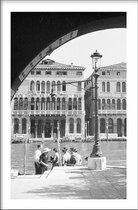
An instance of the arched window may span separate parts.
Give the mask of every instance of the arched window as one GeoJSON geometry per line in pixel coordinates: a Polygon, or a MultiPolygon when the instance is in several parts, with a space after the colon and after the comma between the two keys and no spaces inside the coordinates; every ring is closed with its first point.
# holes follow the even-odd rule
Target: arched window
{"type": "Polygon", "coordinates": [[[47,92],[50,92],[50,81],[47,81],[46,85],[47,83],[47,92]]]}
{"type": "Polygon", "coordinates": [[[109,133],[113,133],[113,119],[109,118],[108,121],[108,131],[109,133]]]}
{"type": "Polygon", "coordinates": [[[24,110],[27,110],[28,108],[28,98],[25,98],[24,101],[24,110]]]}
{"type": "Polygon", "coordinates": [[[110,100],[111,99],[107,99],[107,110],[110,110],[111,109],[110,100]]]}
{"type": "Polygon", "coordinates": [[[14,110],[18,110],[18,98],[14,98],[14,110]]]}
{"type": "Polygon", "coordinates": [[[77,119],[77,133],[81,133],[81,119],[77,119]]]}
{"type": "Polygon", "coordinates": [[[55,97],[53,97],[52,100],[51,106],[51,110],[55,110],[55,97]]]}
{"type": "Polygon", "coordinates": [[[73,110],[77,110],[77,99],[75,97],[73,100],[73,110]]]}
{"type": "Polygon", "coordinates": [[[123,82],[122,85],[122,92],[126,92],[126,82],[123,82]]]}
{"type": "Polygon", "coordinates": [[[26,118],[23,118],[22,121],[22,134],[25,134],[27,129],[26,128],[26,118]]]}
{"type": "Polygon", "coordinates": [[[117,129],[118,137],[121,137],[122,135],[122,119],[118,118],[117,121],[117,129]]]}
{"type": "Polygon", "coordinates": [[[105,92],[105,82],[102,82],[102,92],[105,92]]]}
{"type": "Polygon", "coordinates": [[[105,110],[106,108],[105,99],[102,99],[102,110],[105,110]]]}
{"type": "Polygon", "coordinates": [[[45,98],[42,98],[41,101],[41,110],[45,110],[45,98]]]}
{"type": "Polygon", "coordinates": [[[82,101],[80,97],[78,100],[78,110],[81,110],[82,108],[82,101]]]}
{"type": "Polygon", "coordinates": [[[54,92],[56,90],[55,81],[52,81],[52,88],[54,92]]]}
{"type": "Polygon", "coordinates": [[[69,133],[74,133],[74,119],[71,118],[69,121],[69,133]]]}
{"type": "Polygon", "coordinates": [[[30,86],[30,91],[34,91],[35,87],[35,85],[34,81],[31,81],[30,86]]]}
{"type": "Polygon", "coordinates": [[[121,100],[119,99],[117,99],[117,110],[121,110],[121,100]]]}
{"type": "Polygon", "coordinates": [[[105,133],[105,120],[106,119],[102,118],[100,120],[100,133],[105,133]]]}
{"type": "Polygon", "coordinates": [[[48,96],[46,103],[46,110],[50,110],[50,98],[48,96]]]}
{"type": "Polygon", "coordinates": [[[107,92],[110,92],[110,82],[107,82],[107,92]]]}
{"type": "Polygon", "coordinates": [[[38,97],[36,100],[36,110],[40,110],[40,101],[38,97]]]}
{"type": "Polygon", "coordinates": [[[45,91],[45,82],[43,80],[41,83],[41,92],[44,93],[45,91]]]}
{"type": "Polygon", "coordinates": [[[126,99],[123,99],[122,102],[122,109],[125,110],[126,110],[126,99]]]}
{"type": "Polygon", "coordinates": [[[98,99],[98,108],[100,111],[101,107],[101,101],[102,100],[98,99]]]}
{"type": "Polygon", "coordinates": [[[60,92],[61,90],[61,84],[59,80],[57,83],[57,91],[60,92]]]}
{"type": "Polygon", "coordinates": [[[117,82],[116,87],[116,91],[118,92],[122,91],[120,89],[120,82],[117,82]]]}
{"type": "Polygon", "coordinates": [[[60,110],[60,98],[57,98],[57,110],[60,110]]]}
{"type": "Polygon", "coordinates": [[[81,91],[82,87],[81,89],[81,82],[78,82],[78,86],[77,90],[80,91],[81,91]]]}
{"type": "Polygon", "coordinates": [[[35,103],[34,98],[31,98],[31,110],[34,110],[35,108],[35,103]]]}
{"type": "Polygon", "coordinates": [[[40,81],[37,81],[36,84],[36,91],[40,91],[40,81]]]}
{"type": "Polygon", "coordinates": [[[112,109],[115,110],[115,99],[112,99],[112,109]]]}
{"type": "Polygon", "coordinates": [[[14,120],[14,134],[19,133],[19,120],[20,119],[16,118],[14,120]]]}
{"type": "Polygon", "coordinates": [[[62,83],[62,91],[66,91],[66,82],[64,80],[62,83]]]}
{"type": "Polygon", "coordinates": [[[62,98],[62,110],[66,110],[66,103],[65,98],[62,98]]]}
{"type": "Polygon", "coordinates": [[[23,99],[22,96],[19,100],[19,110],[23,110],[23,99]]]}
{"type": "Polygon", "coordinates": [[[72,98],[69,98],[68,103],[68,110],[72,110],[72,98]]]}

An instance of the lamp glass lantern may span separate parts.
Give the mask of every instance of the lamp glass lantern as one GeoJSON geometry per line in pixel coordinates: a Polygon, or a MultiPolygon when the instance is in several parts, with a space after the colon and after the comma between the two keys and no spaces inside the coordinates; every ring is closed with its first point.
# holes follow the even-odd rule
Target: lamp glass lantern
{"type": "Polygon", "coordinates": [[[91,55],[92,61],[92,66],[95,71],[99,69],[101,65],[101,61],[102,55],[100,55],[97,51],[97,50],[91,55]]]}

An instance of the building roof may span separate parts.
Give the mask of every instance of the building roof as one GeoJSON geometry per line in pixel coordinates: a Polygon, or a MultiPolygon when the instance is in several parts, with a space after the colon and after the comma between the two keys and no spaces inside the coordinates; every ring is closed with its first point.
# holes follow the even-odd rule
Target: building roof
{"type": "Polygon", "coordinates": [[[126,70],[126,63],[124,62],[122,62],[120,63],[107,66],[101,67],[100,70],[126,70]]]}
{"type": "Polygon", "coordinates": [[[46,59],[44,60],[35,67],[35,69],[47,69],[51,70],[55,69],[56,71],[56,69],[65,70],[76,70],[74,69],[79,70],[85,70],[85,67],[81,66],[76,66],[72,64],[74,63],[69,64],[71,65],[55,62],[54,60],[48,59],[46,59]]]}

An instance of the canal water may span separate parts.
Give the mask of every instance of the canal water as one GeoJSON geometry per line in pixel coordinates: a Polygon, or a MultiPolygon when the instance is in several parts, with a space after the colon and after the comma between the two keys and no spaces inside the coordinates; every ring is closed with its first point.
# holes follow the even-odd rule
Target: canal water
{"type": "MultiPolygon", "coordinates": [[[[17,169],[22,175],[24,172],[24,168],[26,168],[26,174],[33,174],[35,173],[34,168],[33,156],[37,146],[40,143],[37,142],[33,143],[27,143],[25,146],[24,143],[12,144],[11,145],[11,168],[13,169],[17,169]],[[26,152],[26,161],[25,160],[25,150],[26,152]],[[26,167],[24,163],[26,162],[26,163],[26,167]]],[[[105,142],[107,141],[102,141],[101,143],[101,147],[103,155],[104,156],[106,156],[107,164],[107,165],[114,166],[126,166],[126,142],[124,141],[111,141],[105,142]]],[[[68,149],[72,147],[76,148],[81,155],[83,160],[83,165],[85,166],[87,165],[87,161],[85,159],[86,156],[89,156],[92,151],[93,146],[94,142],[61,142],[60,145],[61,151],[63,147],[69,148],[68,149]]],[[[53,148],[57,147],[57,142],[48,141],[43,143],[43,148],[48,147],[51,149],[50,155],[53,155],[53,148]]]]}

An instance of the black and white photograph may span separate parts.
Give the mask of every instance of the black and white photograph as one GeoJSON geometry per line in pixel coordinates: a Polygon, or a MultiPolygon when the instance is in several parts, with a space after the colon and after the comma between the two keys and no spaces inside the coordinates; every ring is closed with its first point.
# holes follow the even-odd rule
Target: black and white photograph
{"type": "Polygon", "coordinates": [[[36,209],[54,208],[59,209],[79,208],[90,209],[118,209],[136,208],[137,202],[137,191],[136,186],[137,180],[137,141],[136,132],[137,124],[136,115],[137,103],[136,90],[137,76],[136,72],[137,68],[137,50],[135,45],[137,30],[136,22],[130,24],[130,20],[135,20],[137,1],[131,3],[123,1],[102,2],[98,1],[69,3],[61,2],[50,2],[44,1],[40,3],[33,1],[29,3],[23,0],[19,3],[3,5],[3,21],[8,21],[4,28],[9,28],[1,35],[9,37],[3,44],[3,52],[2,62],[6,63],[2,69],[4,91],[2,92],[3,102],[2,107],[4,111],[3,115],[4,123],[2,144],[3,152],[2,177],[4,177],[2,202],[5,208],[23,209],[27,208],[36,209]],[[5,182],[8,186],[8,192],[5,199],[5,182]],[[132,194],[131,186],[135,190],[132,194]],[[131,102],[135,104],[133,109],[131,102]],[[6,106],[8,108],[4,116],[6,106]],[[9,199],[9,204],[5,202],[9,199]],[[5,57],[6,51],[8,55],[5,57]]]}

